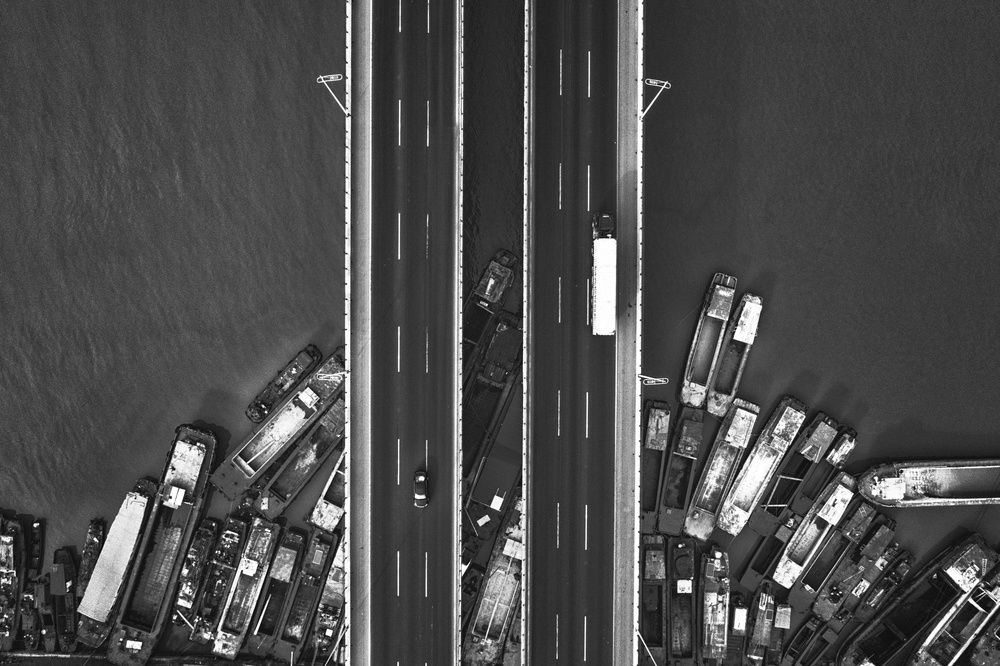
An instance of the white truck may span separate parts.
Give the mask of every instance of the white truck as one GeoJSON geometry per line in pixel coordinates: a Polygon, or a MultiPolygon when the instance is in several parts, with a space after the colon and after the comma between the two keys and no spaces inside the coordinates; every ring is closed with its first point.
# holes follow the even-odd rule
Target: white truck
{"type": "Polygon", "coordinates": [[[617,264],[616,226],[614,217],[606,212],[593,216],[593,245],[592,254],[593,262],[591,284],[591,312],[592,334],[597,335],[614,335],[616,326],[617,264]]]}

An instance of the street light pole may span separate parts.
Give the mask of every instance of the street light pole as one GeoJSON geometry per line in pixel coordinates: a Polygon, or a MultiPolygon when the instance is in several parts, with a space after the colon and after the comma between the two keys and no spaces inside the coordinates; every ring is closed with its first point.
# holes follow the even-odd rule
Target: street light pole
{"type": "Polygon", "coordinates": [[[647,78],[643,81],[647,85],[659,88],[659,90],[652,100],[640,116],[641,120],[653,105],[659,96],[664,90],[672,88],[669,81],[659,80],[657,79],[647,78]]]}
{"type": "Polygon", "coordinates": [[[317,78],[317,83],[323,83],[324,85],[333,97],[345,115],[349,117],[350,114],[330,87],[328,83],[343,80],[343,75],[337,74],[332,75],[325,75],[317,78]]]}

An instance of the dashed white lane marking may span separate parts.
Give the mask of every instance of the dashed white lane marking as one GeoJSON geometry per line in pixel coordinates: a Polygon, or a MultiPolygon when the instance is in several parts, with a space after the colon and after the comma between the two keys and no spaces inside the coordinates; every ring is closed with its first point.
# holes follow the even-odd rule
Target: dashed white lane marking
{"type": "Polygon", "coordinates": [[[560,47],[559,54],[559,96],[562,96],[563,92],[563,51],[560,47]]]}
{"type": "Polygon", "coordinates": [[[561,503],[557,502],[556,513],[556,548],[559,549],[560,545],[560,504],[561,503]]]}
{"type": "Polygon", "coordinates": [[[426,147],[429,147],[429,134],[430,120],[429,99],[426,103],[426,135],[425,139],[426,147]]]}
{"type": "Polygon", "coordinates": [[[558,279],[558,323],[562,324],[561,323],[562,299],[561,276],[559,276],[558,279]]]}
{"type": "Polygon", "coordinates": [[[401,442],[400,438],[397,438],[397,486],[399,486],[401,482],[400,480],[401,460],[400,452],[401,450],[401,442]]]}
{"type": "Polygon", "coordinates": [[[396,567],[396,585],[397,597],[401,596],[400,595],[400,551],[397,550],[396,567]]]}
{"type": "Polygon", "coordinates": [[[397,116],[398,120],[397,127],[397,136],[398,146],[401,146],[401,99],[399,98],[397,106],[397,116]]]}
{"type": "Polygon", "coordinates": [[[429,597],[428,596],[428,553],[429,552],[425,551],[425,598],[429,597]]]}
{"type": "Polygon", "coordinates": [[[584,619],[583,642],[583,661],[586,662],[587,660],[587,617],[585,614],[584,619]]]}
{"type": "Polygon", "coordinates": [[[589,390],[585,394],[585,438],[589,438],[589,390]]]}
{"type": "Polygon", "coordinates": [[[589,542],[589,505],[585,504],[585,550],[588,550],[589,542]]]}
{"type": "Polygon", "coordinates": [[[591,52],[592,51],[588,50],[588,98],[592,97],[591,96],[591,52]]]}
{"type": "Polygon", "coordinates": [[[402,27],[402,0],[399,0],[398,7],[398,32],[401,33],[402,27]]]}
{"type": "Polygon", "coordinates": [[[591,166],[589,163],[587,166],[587,206],[586,210],[589,212],[591,209],[591,166]]]}
{"type": "Polygon", "coordinates": [[[397,325],[397,373],[401,372],[400,371],[401,363],[401,327],[397,325]]]}
{"type": "Polygon", "coordinates": [[[401,213],[397,212],[397,260],[401,260],[401,213]]]}
{"type": "Polygon", "coordinates": [[[555,621],[555,659],[558,660],[559,658],[559,616],[560,615],[556,614],[555,621]]]}
{"type": "Polygon", "coordinates": [[[425,326],[425,374],[429,374],[429,329],[425,326]]]}
{"type": "Polygon", "coordinates": [[[557,436],[561,436],[561,390],[557,388],[557,436]]]}
{"type": "Polygon", "coordinates": [[[558,168],[558,209],[561,210],[562,208],[562,164],[560,161],[558,168]]]}

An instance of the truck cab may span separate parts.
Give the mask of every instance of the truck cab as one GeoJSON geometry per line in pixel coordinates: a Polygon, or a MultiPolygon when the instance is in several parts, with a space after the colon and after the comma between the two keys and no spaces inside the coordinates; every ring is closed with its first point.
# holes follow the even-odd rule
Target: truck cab
{"type": "Polygon", "coordinates": [[[592,229],[593,239],[604,238],[614,238],[616,234],[616,224],[615,219],[610,213],[596,213],[592,219],[592,229]]]}

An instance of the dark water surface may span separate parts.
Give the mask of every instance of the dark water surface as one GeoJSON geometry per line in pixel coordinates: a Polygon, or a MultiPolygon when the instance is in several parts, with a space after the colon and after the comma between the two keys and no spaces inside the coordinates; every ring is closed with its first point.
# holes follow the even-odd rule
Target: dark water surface
{"type": "Polygon", "coordinates": [[[222,443],[240,441],[250,429],[242,412],[253,395],[305,344],[315,341],[327,354],[343,339],[343,117],[315,77],[344,70],[344,6],[339,2],[163,4],[46,2],[11,5],[0,22],[0,209],[0,264],[4,265],[0,294],[0,419],[3,423],[0,507],[39,514],[48,520],[47,550],[67,544],[81,546],[90,517],[113,518],[126,492],[140,475],[159,475],[177,424],[201,421],[214,427],[222,443]]]}
{"type": "MultiPolygon", "coordinates": [[[[996,39],[1000,25],[1000,5],[987,2],[958,3],[858,2],[699,3],[646,3],[646,74],[673,83],[645,118],[645,265],[643,370],[646,374],[671,377],[675,385],[661,394],[674,398],[703,294],[715,270],[739,277],[738,292],[749,290],[763,296],[761,327],[742,385],[741,396],[761,405],[763,420],[786,391],[859,430],[859,444],[847,470],[858,473],[877,460],[946,457],[1000,457],[998,310],[1000,101],[994,91],[1000,68],[996,39]]],[[[993,546],[1000,546],[1000,507],[897,511],[899,542],[925,559],[967,529],[979,529],[993,546]]]]}

